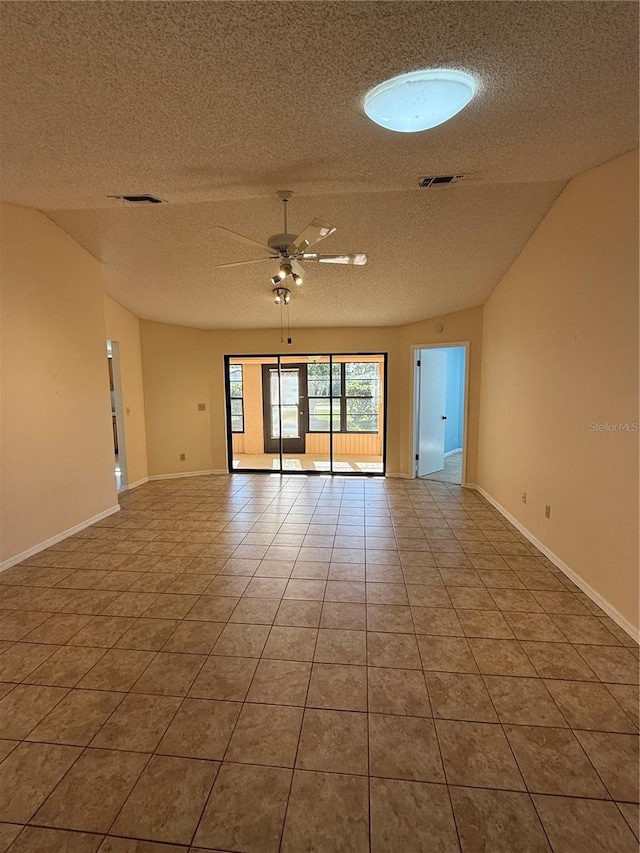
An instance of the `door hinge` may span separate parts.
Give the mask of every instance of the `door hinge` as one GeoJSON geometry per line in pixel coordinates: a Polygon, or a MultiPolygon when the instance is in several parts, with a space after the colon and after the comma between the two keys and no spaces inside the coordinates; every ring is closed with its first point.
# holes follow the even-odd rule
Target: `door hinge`
{"type": "Polygon", "coordinates": [[[417,367],[421,367],[421,361],[419,358],[417,361],[417,367]]]}

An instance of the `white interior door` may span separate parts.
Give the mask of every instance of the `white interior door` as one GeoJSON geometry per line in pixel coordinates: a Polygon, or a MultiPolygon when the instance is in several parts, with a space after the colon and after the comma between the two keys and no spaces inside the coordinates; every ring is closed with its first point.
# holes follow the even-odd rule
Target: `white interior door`
{"type": "Polygon", "coordinates": [[[418,446],[418,457],[417,471],[419,477],[443,470],[444,465],[446,384],[446,354],[444,350],[436,349],[428,349],[420,351],[419,386],[418,446]]]}

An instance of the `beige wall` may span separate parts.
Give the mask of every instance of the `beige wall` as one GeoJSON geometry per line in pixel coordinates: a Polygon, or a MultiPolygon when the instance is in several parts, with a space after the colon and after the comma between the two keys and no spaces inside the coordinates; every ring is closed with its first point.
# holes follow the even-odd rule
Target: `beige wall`
{"type": "Polygon", "coordinates": [[[149,468],[150,476],[202,470],[227,470],[224,388],[224,355],[276,354],[388,352],[388,412],[387,471],[391,474],[408,474],[411,469],[412,435],[413,430],[411,409],[413,374],[411,345],[470,341],[471,380],[474,384],[470,399],[468,439],[468,479],[474,480],[477,449],[478,398],[483,308],[475,308],[405,327],[346,328],[294,330],[292,346],[280,344],[278,330],[204,331],[141,320],[141,331],[149,468]],[[209,406],[206,417],[197,410],[197,402],[206,400],[209,406]],[[179,463],[179,452],[187,452],[187,462],[179,463]],[[445,326],[441,334],[436,331],[437,325],[445,326]]]}
{"type": "Polygon", "coordinates": [[[100,264],[45,216],[33,210],[3,204],[0,229],[0,289],[2,317],[1,504],[1,563],[116,505],[113,452],[101,274],[100,264]]]}
{"type": "Polygon", "coordinates": [[[140,322],[137,317],[105,294],[104,303],[106,334],[108,340],[117,341],[119,345],[120,365],[123,404],[125,411],[123,423],[124,428],[127,466],[127,485],[132,486],[148,477],[143,385],[140,338],[140,322]]]}
{"type": "Polygon", "coordinates": [[[638,433],[619,431],[592,432],[591,423],[638,422],[638,152],[634,152],[572,180],[485,305],[478,484],[636,628],[638,624],[638,433]],[[551,519],[544,518],[544,504],[551,504],[551,519]],[[520,498],[527,491],[526,506],[520,498]]]}

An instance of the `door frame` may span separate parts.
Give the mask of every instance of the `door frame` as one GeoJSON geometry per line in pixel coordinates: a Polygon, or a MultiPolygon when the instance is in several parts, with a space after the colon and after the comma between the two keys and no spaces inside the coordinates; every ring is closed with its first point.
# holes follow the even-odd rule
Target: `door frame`
{"type": "MultiPolygon", "coordinates": [[[[280,440],[271,438],[271,408],[273,404],[271,400],[271,393],[270,374],[275,369],[280,377],[284,370],[298,370],[298,423],[299,435],[297,439],[288,439],[282,438],[282,453],[298,453],[304,456],[306,448],[306,437],[308,422],[308,408],[306,404],[307,396],[307,372],[305,363],[288,363],[279,365],[265,364],[261,365],[262,369],[263,426],[264,448],[264,454],[280,453],[280,440]],[[268,445],[275,443],[279,444],[276,450],[268,449],[268,445]],[[298,448],[291,448],[291,442],[298,442],[298,448]],[[286,442],[289,446],[285,447],[286,442]]],[[[280,409],[280,428],[282,427],[280,409]]]]}
{"type": "Polygon", "coordinates": [[[125,408],[123,399],[121,369],[121,361],[119,345],[119,341],[112,339],[107,339],[107,353],[111,350],[111,366],[114,389],[114,399],[118,453],[118,458],[120,470],[120,491],[126,491],[129,486],[128,468],[125,429],[125,408]]]}
{"type": "Polygon", "coordinates": [[[412,414],[412,439],[410,443],[411,451],[408,470],[410,479],[415,479],[417,475],[416,455],[418,444],[419,416],[419,379],[418,356],[420,350],[429,349],[465,348],[464,395],[464,404],[463,453],[461,475],[461,486],[467,486],[468,428],[469,393],[469,363],[470,341],[455,341],[450,342],[419,344],[411,344],[411,373],[413,378],[410,384],[410,410],[412,414]]]}
{"type": "MultiPolygon", "coordinates": [[[[297,475],[350,477],[386,477],[387,467],[388,405],[388,379],[389,375],[388,364],[389,358],[388,351],[375,350],[366,352],[302,352],[293,354],[271,353],[233,353],[223,355],[223,383],[225,391],[225,415],[227,450],[227,473],[245,473],[269,475],[284,475],[288,476],[297,475]],[[372,356],[370,355],[382,356],[383,372],[384,377],[383,388],[382,472],[341,472],[309,470],[302,471],[281,469],[277,471],[272,469],[252,469],[246,468],[239,471],[233,468],[233,434],[231,426],[231,417],[229,367],[230,362],[239,359],[282,359],[290,358],[294,355],[301,358],[308,358],[332,356],[345,357],[372,356]]],[[[333,467],[333,433],[329,431],[330,441],[330,463],[333,467]]]]}

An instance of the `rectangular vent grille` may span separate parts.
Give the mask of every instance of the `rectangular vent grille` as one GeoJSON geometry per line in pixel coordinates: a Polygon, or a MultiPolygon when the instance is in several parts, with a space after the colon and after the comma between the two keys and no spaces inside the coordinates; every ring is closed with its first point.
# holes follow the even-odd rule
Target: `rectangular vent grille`
{"type": "Polygon", "coordinates": [[[163,203],[162,199],[156,197],[148,194],[142,194],[138,195],[117,195],[109,196],[109,198],[117,199],[128,203],[137,204],[159,204],[163,203]]]}
{"type": "Polygon", "coordinates": [[[453,184],[462,180],[463,175],[443,175],[439,176],[427,176],[420,178],[418,184],[420,188],[428,188],[434,186],[453,184]]]}

